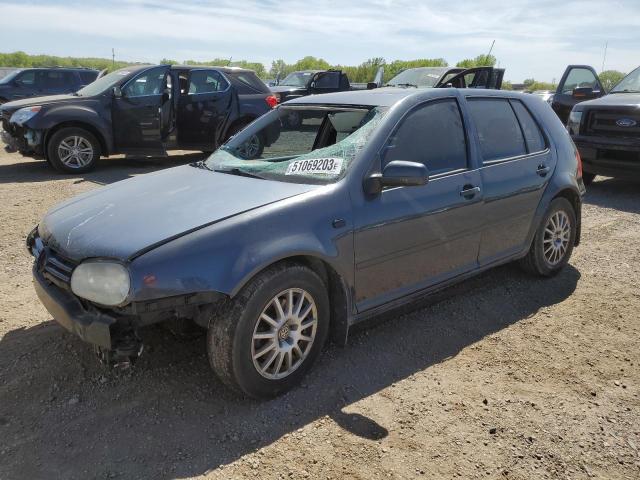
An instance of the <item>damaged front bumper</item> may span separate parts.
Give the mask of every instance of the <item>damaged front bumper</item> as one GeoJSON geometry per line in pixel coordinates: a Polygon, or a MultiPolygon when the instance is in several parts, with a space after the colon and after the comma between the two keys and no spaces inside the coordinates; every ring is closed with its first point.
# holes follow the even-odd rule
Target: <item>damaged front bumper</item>
{"type": "Polygon", "coordinates": [[[44,154],[42,144],[43,132],[39,130],[34,130],[27,127],[13,124],[9,124],[7,129],[3,127],[0,131],[0,139],[5,145],[5,150],[9,153],[19,152],[26,156],[34,156],[39,157],[44,154]]]}

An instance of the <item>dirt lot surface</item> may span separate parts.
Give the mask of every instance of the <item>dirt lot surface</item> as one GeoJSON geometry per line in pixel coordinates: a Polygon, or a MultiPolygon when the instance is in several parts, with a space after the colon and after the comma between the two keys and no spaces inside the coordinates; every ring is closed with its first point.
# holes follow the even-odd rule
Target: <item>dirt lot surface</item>
{"type": "Polygon", "coordinates": [[[456,296],[394,318],[352,336],[347,349],[330,345],[303,386],[276,400],[261,402],[238,399],[225,390],[212,375],[206,359],[204,338],[178,341],[162,327],[146,331],[147,350],[134,369],[124,372],[104,371],[88,346],[58,326],[38,301],[31,285],[31,260],[24,247],[25,236],[51,206],[74,195],[137,174],[194,160],[194,156],[135,161],[119,159],[105,161],[96,172],[80,177],[58,176],[43,163],[0,153],[0,479],[185,478],[373,478],[640,479],[640,353],[638,338],[640,331],[640,185],[606,179],[594,182],[585,198],[583,240],[567,269],[554,279],[531,278],[514,266],[502,267],[456,287],[456,296]]]}

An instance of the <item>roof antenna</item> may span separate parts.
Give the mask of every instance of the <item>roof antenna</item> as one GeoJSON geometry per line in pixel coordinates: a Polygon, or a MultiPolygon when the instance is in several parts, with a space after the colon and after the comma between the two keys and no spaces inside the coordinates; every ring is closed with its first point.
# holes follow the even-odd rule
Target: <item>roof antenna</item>
{"type": "Polygon", "coordinates": [[[232,61],[232,57],[230,57],[226,66],[230,66],[232,61]]]}
{"type": "Polygon", "coordinates": [[[490,49],[486,57],[487,63],[488,61],[490,56],[493,49],[495,42],[495,38],[492,42],[490,49]]]}
{"type": "Polygon", "coordinates": [[[608,40],[605,44],[604,50],[603,61],[602,60],[601,74],[604,70],[605,67],[606,53],[607,55],[608,40]]]}

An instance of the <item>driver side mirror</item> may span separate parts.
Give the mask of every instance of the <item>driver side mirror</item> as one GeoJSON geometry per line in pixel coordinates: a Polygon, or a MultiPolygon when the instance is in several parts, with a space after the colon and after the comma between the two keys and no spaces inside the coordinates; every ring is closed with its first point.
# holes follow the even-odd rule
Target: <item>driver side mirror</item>
{"type": "Polygon", "coordinates": [[[599,95],[600,91],[595,91],[590,87],[576,87],[572,92],[572,97],[578,99],[587,99],[594,98],[599,95]]]}
{"type": "Polygon", "coordinates": [[[121,98],[124,96],[123,93],[122,89],[118,86],[114,86],[112,89],[113,97],[116,98],[121,98]]]}
{"type": "Polygon", "coordinates": [[[384,187],[417,186],[427,185],[429,175],[427,167],[422,163],[399,160],[395,160],[390,162],[386,165],[381,173],[373,174],[366,179],[364,187],[366,193],[372,195],[380,193],[384,187]]]}

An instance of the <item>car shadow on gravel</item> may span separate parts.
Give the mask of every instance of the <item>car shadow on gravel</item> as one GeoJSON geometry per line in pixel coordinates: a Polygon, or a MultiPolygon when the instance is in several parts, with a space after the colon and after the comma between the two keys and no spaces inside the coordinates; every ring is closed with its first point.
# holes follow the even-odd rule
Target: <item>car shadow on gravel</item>
{"type": "Polygon", "coordinates": [[[597,177],[592,184],[587,187],[587,192],[584,198],[584,203],[606,208],[610,208],[631,213],[640,213],[640,182],[627,180],[616,178],[609,178],[597,177]]]}
{"type": "Polygon", "coordinates": [[[0,465],[0,478],[148,478],[175,479],[197,476],[219,468],[292,433],[300,443],[313,441],[297,430],[321,418],[371,442],[386,437],[388,427],[358,411],[356,402],[450,358],[489,335],[529,318],[541,309],[562,302],[573,293],[581,274],[570,265],[554,278],[542,279],[528,276],[513,266],[504,266],[467,281],[411,311],[389,315],[373,327],[354,333],[347,348],[328,346],[316,367],[301,386],[279,398],[263,402],[235,397],[216,380],[210,371],[205,352],[205,339],[178,340],[161,326],[142,332],[148,347],[134,368],[127,371],[106,371],[98,364],[89,347],[50,320],[34,327],[9,331],[0,341],[0,436],[3,440],[0,465]]]}
{"type": "Polygon", "coordinates": [[[190,152],[182,154],[173,154],[167,157],[126,157],[120,156],[101,160],[94,171],[83,174],[62,174],[57,172],[44,160],[36,160],[25,158],[13,153],[17,163],[0,164],[0,183],[34,183],[77,178],[76,183],[87,181],[101,185],[105,185],[129,178],[139,174],[145,173],[186,164],[202,160],[207,157],[204,153],[196,152],[190,152]]]}

